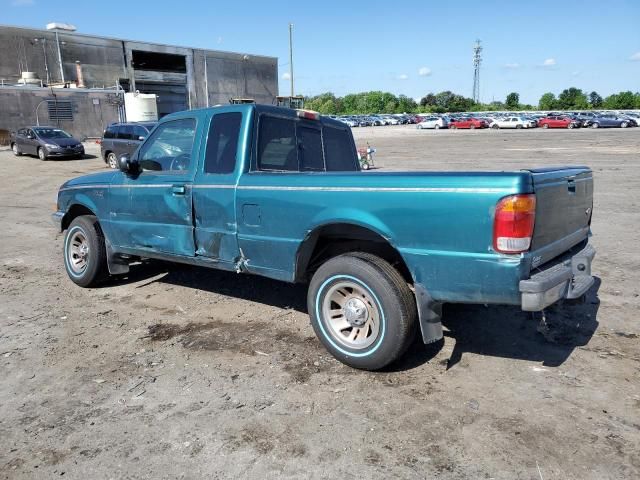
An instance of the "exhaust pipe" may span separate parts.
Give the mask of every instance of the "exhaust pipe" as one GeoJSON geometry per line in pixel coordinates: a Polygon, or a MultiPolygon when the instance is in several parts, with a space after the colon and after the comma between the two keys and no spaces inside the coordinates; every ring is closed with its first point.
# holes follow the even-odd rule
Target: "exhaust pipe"
{"type": "Polygon", "coordinates": [[[77,76],[76,84],[78,88],[85,88],[83,73],[82,66],[80,61],[75,61],[76,67],[76,78],[77,76]]]}

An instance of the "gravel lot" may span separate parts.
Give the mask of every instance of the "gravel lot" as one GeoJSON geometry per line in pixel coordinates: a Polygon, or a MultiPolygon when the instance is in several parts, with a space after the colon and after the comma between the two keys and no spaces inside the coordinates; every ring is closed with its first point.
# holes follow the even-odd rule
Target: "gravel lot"
{"type": "MultiPolygon", "coordinates": [[[[640,479],[640,326],[640,252],[638,248],[640,220],[640,129],[545,131],[419,131],[409,126],[353,129],[359,146],[369,143],[378,149],[376,166],[383,169],[494,170],[561,164],[589,164],[597,181],[592,240],[598,251],[593,272],[600,278],[584,304],[559,306],[549,311],[545,328],[535,318],[512,307],[445,305],[445,340],[429,347],[416,343],[403,362],[384,372],[368,373],[346,368],[327,354],[315,338],[305,311],[305,288],[259,278],[153,262],[134,268],[129,276],[96,289],[81,290],[68,280],[62,265],[62,236],[55,232],[49,218],[59,185],[67,178],[105,168],[100,158],[49,163],[0,151],[5,180],[0,191],[0,439],[0,478],[257,478],[353,478],[640,479]]],[[[97,154],[96,145],[87,145],[88,151],[97,154]]]]}

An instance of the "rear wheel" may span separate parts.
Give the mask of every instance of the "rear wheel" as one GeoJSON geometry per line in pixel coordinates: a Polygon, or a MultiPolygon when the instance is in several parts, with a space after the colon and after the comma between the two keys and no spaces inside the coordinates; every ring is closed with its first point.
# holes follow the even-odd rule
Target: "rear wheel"
{"type": "Polygon", "coordinates": [[[477,127],[475,125],[471,124],[469,128],[472,130],[473,130],[477,127]]]}
{"type": "Polygon", "coordinates": [[[43,161],[47,160],[47,156],[46,153],[43,148],[39,147],[38,146],[37,154],[39,159],[43,161]]]}
{"type": "Polygon", "coordinates": [[[454,130],[458,128],[457,127],[456,125],[450,125],[449,128],[454,130]]]}
{"type": "Polygon", "coordinates": [[[331,354],[343,363],[353,367],[368,370],[381,369],[401,356],[410,344],[416,331],[417,311],[413,294],[399,272],[383,259],[370,254],[354,252],[329,259],[317,270],[310,283],[308,293],[308,309],[316,335],[331,354]]]}
{"type": "Polygon", "coordinates": [[[496,130],[500,128],[498,124],[494,124],[490,126],[492,127],[491,128],[495,130],[496,130]]]}
{"type": "Polygon", "coordinates": [[[593,128],[598,128],[600,127],[599,123],[595,122],[590,126],[593,128]]]}
{"type": "Polygon", "coordinates": [[[522,129],[523,127],[522,125],[518,124],[517,126],[516,124],[516,129],[522,129]]]}
{"type": "Polygon", "coordinates": [[[96,217],[92,215],[84,215],[74,219],[66,232],[64,244],[64,261],[66,270],[71,280],[78,285],[84,287],[94,286],[107,276],[107,267],[105,241],[103,234],[96,217]]]}
{"type": "Polygon", "coordinates": [[[628,127],[628,123],[625,121],[623,121],[620,125],[621,128],[626,128],[628,127]]]}
{"type": "Polygon", "coordinates": [[[110,168],[115,169],[117,168],[117,157],[114,152],[110,152],[107,156],[107,163],[110,168]]]}
{"type": "Polygon", "coordinates": [[[437,130],[441,128],[440,125],[436,124],[434,128],[437,130]]]}
{"type": "Polygon", "coordinates": [[[549,124],[545,123],[542,127],[546,129],[550,128],[549,127],[549,124]]]}
{"type": "Polygon", "coordinates": [[[21,156],[22,154],[22,153],[19,148],[17,144],[18,143],[13,143],[12,148],[12,150],[15,156],[21,156]]]}
{"type": "Polygon", "coordinates": [[[568,128],[571,129],[573,129],[575,127],[574,124],[570,123],[569,125],[568,123],[568,128]]]}

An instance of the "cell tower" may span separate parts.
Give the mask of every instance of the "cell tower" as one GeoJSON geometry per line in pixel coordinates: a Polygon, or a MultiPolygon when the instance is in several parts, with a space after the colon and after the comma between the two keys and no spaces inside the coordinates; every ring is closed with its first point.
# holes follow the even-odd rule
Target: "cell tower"
{"type": "Polygon", "coordinates": [[[482,60],[482,49],[481,42],[478,38],[475,43],[473,49],[474,80],[473,83],[473,98],[474,102],[479,103],[480,101],[480,67],[482,60]]]}

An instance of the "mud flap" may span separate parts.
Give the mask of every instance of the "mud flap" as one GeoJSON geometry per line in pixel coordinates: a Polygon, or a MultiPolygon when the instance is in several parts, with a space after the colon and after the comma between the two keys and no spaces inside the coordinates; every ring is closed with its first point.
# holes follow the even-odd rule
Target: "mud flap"
{"type": "Polygon", "coordinates": [[[434,301],[424,287],[417,283],[414,285],[420,325],[423,341],[426,344],[433,343],[443,338],[443,330],[441,321],[442,311],[442,303],[434,301]]]}
{"type": "Polygon", "coordinates": [[[105,236],[105,243],[108,269],[110,274],[114,275],[118,275],[125,274],[129,272],[129,263],[123,258],[114,251],[112,246],[108,239],[105,236]]]}

